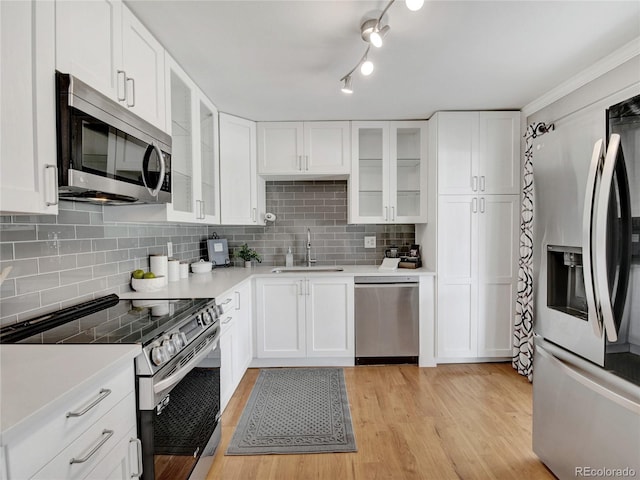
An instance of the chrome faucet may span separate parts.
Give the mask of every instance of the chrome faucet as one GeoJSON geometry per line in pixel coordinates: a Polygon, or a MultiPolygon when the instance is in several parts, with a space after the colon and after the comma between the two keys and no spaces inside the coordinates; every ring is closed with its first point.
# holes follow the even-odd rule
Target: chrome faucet
{"type": "Polygon", "coordinates": [[[307,230],[307,243],[306,247],[307,253],[306,252],[307,266],[311,267],[313,263],[316,263],[316,259],[312,259],[311,256],[311,233],[309,227],[307,230]]]}

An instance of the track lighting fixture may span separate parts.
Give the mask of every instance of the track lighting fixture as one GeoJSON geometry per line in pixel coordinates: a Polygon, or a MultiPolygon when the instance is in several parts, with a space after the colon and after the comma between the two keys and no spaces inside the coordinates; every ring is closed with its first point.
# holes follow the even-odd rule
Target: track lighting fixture
{"type": "Polygon", "coordinates": [[[370,61],[365,59],[365,61],[361,63],[360,67],[360,71],[362,75],[367,76],[371,74],[373,72],[374,68],[374,64],[370,61]]]}
{"type": "Polygon", "coordinates": [[[406,0],[406,5],[409,10],[414,11],[420,10],[424,4],[424,0],[406,0]]]}
{"type": "MultiPolygon", "coordinates": [[[[384,16],[389,8],[396,0],[390,0],[378,18],[367,19],[361,25],[361,36],[364,41],[368,43],[367,49],[358,63],[345,75],[339,80],[344,83],[341,89],[344,93],[353,93],[352,84],[352,75],[359,66],[361,74],[367,76],[373,72],[374,68],[373,63],[366,58],[372,45],[377,48],[383,47],[383,39],[390,29],[388,24],[383,26],[381,23],[384,16]]],[[[407,8],[412,11],[418,11],[423,5],[425,0],[405,0],[407,8]]]]}
{"type": "Polygon", "coordinates": [[[344,93],[349,94],[353,93],[352,84],[352,79],[351,75],[342,78],[343,84],[341,91],[344,93]]]}

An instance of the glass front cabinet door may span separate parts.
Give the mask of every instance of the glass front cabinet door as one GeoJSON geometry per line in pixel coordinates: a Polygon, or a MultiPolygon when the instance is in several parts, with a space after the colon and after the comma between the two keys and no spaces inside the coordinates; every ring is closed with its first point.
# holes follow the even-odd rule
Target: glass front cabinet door
{"type": "Polygon", "coordinates": [[[350,190],[350,216],[349,223],[422,223],[427,221],[426,195],[427,173],[427,121],[404,121],[402,122],[352,122],[352,170],[350,190]]]}

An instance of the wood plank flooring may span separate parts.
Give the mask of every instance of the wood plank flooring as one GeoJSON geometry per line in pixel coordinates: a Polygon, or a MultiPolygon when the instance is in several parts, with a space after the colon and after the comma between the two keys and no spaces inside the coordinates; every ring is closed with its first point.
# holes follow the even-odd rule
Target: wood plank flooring
{"type": "Polygon", "coordinates": [[[443,365],[433,368],[419,368],[415,366],[361,366],[344,369],[358,453],[290,455],[223,456],[258,374],[257,368],[248,370],[222,416],[222,440],[206,480],[222,479],[227,480],[341,480],[414,479],[442,480],[453,479],[474,480],[505,479],[534,480],[555,478],[537,458],[531,448],[531,384],[515,372],[508,363],[443,365]]]}

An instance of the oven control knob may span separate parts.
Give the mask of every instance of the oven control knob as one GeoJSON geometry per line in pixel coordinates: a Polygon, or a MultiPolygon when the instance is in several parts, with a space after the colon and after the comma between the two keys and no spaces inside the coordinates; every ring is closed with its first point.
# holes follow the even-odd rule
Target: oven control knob
{"type": "Polygon", "coordinates": [[[160,345],[153,348],[151,352],[151,358],[153,363],[157,366],[161,365],[169,360],[169,356],[164,345],[160,345]]]}
{"type": "Polygon", "coordinates": [[[176,347],[178,351],[183,348],[186,344],[184,337],[184,334],[179,333],[175,333],[171,335],[171,339],[176,347]]]}
{"type": "Polygon", "coordinates": [[[214,306],[209,309],[210,312],[213,320],[215,321],[219,316],[217,310],[218,309],[214,306]]]}
{"type": "Polygon", "coordinates": [[[208,311],[205,311],[203,315],[205,319],[206,324],[208,325],[212,323],[213,323],[214,319],[213,315],[207,310],[208,311]]]}
{"type": "Polygon", "coordinates": [[[203,318],[201,314],[197,314],[195,318],[198,325],[203,326],[204,326],[204,323],[203,318]]]}
{"type": "Polygon", "coordinates": [[[174,340],[167,338],[162,342],[162,345],[165,349],[167,353],[169,356],[169,358],[174,356],[177,352],[178,349],[174,340]]]}

